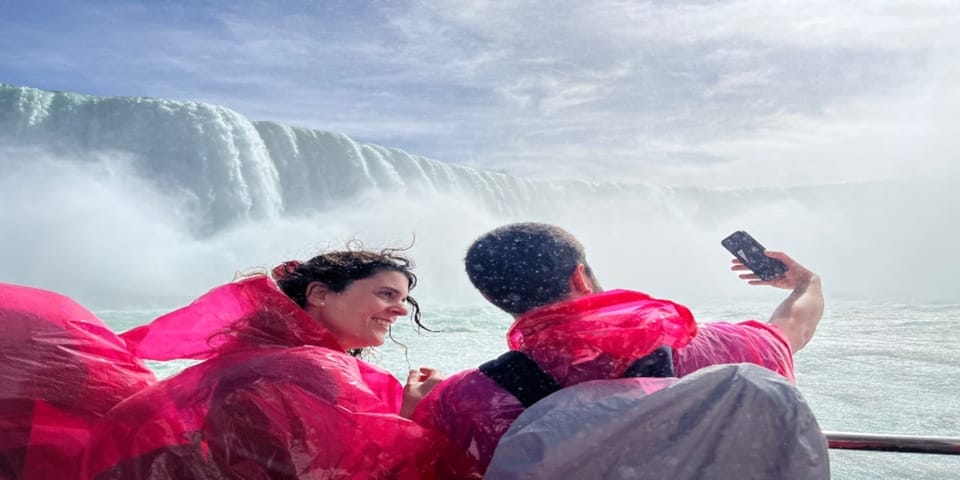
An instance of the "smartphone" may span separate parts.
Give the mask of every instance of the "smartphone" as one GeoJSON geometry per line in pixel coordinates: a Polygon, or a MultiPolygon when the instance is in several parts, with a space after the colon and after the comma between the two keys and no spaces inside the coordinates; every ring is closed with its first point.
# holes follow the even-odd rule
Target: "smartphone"
{"type": "Polygon", "coordinates": [[[765,255],[765,248],[745,231],[737,231],[720,241],[722,245],[762,280],[767,281],[775,279],[783,275],[789,269],[783,262],[765,255]]]}

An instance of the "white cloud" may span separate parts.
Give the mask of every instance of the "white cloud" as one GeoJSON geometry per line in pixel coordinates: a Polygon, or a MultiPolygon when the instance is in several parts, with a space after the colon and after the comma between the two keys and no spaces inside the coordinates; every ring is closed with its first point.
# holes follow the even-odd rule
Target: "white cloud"
{"type": "MultiPolygon", "coordinates": [[[[395,22],[405,27],[414,51],[454,52],[461,58],[446,68],[470,63],[471,55],[483,55],[484,71],[478,76],[475,67],[454,77],[499,94],[499,143],[474,162],[532,176],[578,176],[679,182],[757,182],[732,174],[720,175],[735,162],[755,164],[757,172],[774,172],[779,181],[834,181],[895,174],[904,163],[895,159],[897,132],[929,128],[937,123],[914,113],[917,91],[928,87],[931,73],[941,68],[939,53],[957,45],[960,7],[944,2],[912,2],[908,8],[885,3],[779,2],[742,1],[697,3],[575,2],[551,6],[547,13],[539,3],[481,4],[465,8],[457,2],[423,3],[395,22]],[[821,158],[818,173],[811,163],[786,162],[798,157],[821,158]],[[875,168],[866,169],[855,158],[869,154],[875,168]],[[776,155],[761,155],[769,147],[776,155]],[[832,130],[851,129],[842,135],[832,130]]],[[[943,83],[939,95],[952,95],[953,87],[943,83]]],[[[949,105],[935,106],[941,116],[949,115],[949,105]]]]}
{"type": "MultiPolygon", "coordinates": [[[[84,79],[77,89],[98,94],[132,94],[204,101],[226,105],[250,117],[342,132],[357,138],[448,161],[464,162],[536,177],[568,176],[682,183],[734,181],[730,165],[751,164],[757,172],[770,170],[786,181],[799,177],[849,179],[865,172],[852,157],[893,158],[899,132],[919,130],[924,142],[948,142],[951,137],[935,130],[956,113],[956,102],[927,102],[922,92],[935,91],[938,99],[957,96],[954,52],[960,44],[960,4],[942,1],[882,2],[775,1],[681,2],[609,1],[581,3],[427,1],[399,4],[355,4],[240,2],[208,10],[191,4],[124,4],[108,12],[61,3],[58,7],[74,18],[45,24],[0,24],[0,37],[6,70],[19,74],[34,69],[45,87],[69,90],[71,78],[84,79]],[[797,158],[825,158],[818,172],[786,160],[797,158]]],[[[867,170],[872,176],[895,168],[867,170]]]]}

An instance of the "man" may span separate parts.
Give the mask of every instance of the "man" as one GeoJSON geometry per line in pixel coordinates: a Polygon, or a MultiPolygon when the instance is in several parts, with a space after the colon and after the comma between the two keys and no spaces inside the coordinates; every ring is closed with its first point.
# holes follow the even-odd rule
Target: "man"
{"type": "MultiPolygon", "coordinates": [[[[764,282],[751,272],[739,275],[753,285],[769,285],[793,290],[766,323],[754,321],[697,325],[686,306],[625,290],[603,291],[588,264],[582,245],[569,233],[555,226],[536,223],[517,223],[498,228],[478,238],[469,248],[464,262],[470,280],[486,299],[517,319],[507,334],[510,351],[499,359],[450,377],[430,393],[414,412],[414,421],[444,433],[476,462],[472,471],[450,473],[457,478],[480,477],[487,468],[499,439],[526,408],[554,390],[591,380],[638,376],[681,377],[706,366],[730,363],[755,363],[794,381],[792,353],[802,348],[811,338],[824,310],[819,278],[783,253],[766,252],[787,265],[788,271],[779,278],[764,282]]],[[[745,271],[746,267],[734,259],[733,271],[745,271]]]]}

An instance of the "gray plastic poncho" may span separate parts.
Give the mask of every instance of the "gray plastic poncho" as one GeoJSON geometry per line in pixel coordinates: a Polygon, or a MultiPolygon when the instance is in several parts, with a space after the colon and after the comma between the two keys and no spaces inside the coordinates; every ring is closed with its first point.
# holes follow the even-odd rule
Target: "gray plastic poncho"
{"type": "Polygon", "coordinates": [[[590,381],[560,390],[527,409],[514,423],[499,443],[485,478],[498,480],[575,478],[594,479],[829,479],[828,445],[810,408],[794,386],[775,373],[752,364],[711,366],[648,395],[631,379],[590,381]]]}

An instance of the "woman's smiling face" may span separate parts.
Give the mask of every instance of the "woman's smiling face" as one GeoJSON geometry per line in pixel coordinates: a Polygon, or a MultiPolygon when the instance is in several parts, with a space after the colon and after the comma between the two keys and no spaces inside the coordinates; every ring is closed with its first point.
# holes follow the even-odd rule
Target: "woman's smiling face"
{"type": "Polygon", "coordinates": [[[383,344],[390,327],[397,317],[408,315],[406,305],[409,281],[403,273],[391,270],[383,270],[369,277],[353,281],[341,292],[333,292],[320,282],[314,282],[307,288],[308,313],[335,336],[342,347],[347,350],[379,345],[383,344]]]}

